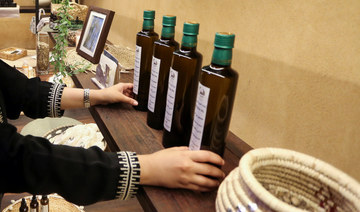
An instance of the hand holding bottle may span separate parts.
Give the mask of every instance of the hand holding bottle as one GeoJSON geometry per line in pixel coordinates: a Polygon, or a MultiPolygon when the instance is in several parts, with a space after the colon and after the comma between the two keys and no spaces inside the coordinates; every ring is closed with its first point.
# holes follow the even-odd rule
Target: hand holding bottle
{"type": "Polygon", "coordinates": [[[209,151],[202,150],[198,151],[191,151],[186,147],[174,147],[166,149],[147,155],[138,155],[141,171],[140,184],[145,185],[161,186],[171,188],[183,188],[198,191],[209,191],[215,189],[219,185],[221,180],[225,177],[224,172],[214,165],[223,166],[225,161],[218,155],[209,151]]]}
{"type": "Polygon", "coordinates": [[[104,100],[97,103],[100,104],[107,104],[121,102],[127,103],[135,106],[139,103],[138,102],[132,98],[133,94],[132,90],[133,88],[133,84],[131,83],[119,83],[117,84],[112,86],[104,89],[103,90],[99,90],[103,99],[104,100]]]}

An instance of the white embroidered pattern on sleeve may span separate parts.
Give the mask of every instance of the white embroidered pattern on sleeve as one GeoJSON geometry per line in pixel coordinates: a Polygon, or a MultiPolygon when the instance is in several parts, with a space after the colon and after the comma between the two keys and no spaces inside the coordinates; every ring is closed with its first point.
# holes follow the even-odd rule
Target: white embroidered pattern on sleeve
{"type": "Polygon", "coordinates": [[[135,152],[127,152],[123,151],[117,153],[119,161],[120,167],[120,173],[119,180],[117,188],[116,198],[121,198],[119,199],[125,200],[134,197],[137,192],[139,186],[140,178],[140,165],[137,157],[135,152]]]}
{"type": "Polygon", "coordinates": [[[51,117],[60,117],[61,115],[61,108],[60,110],[61,102],[61,98],[63,90],[65,86],[65,84],[54,83],[50,89],[48,99],[48,116],[51,117]]]}
{"type": "Polygon", "coordinates": [[[0,123],[4,123],[4,118],[2,114],[1,107],[0,108],[0,123]]]}

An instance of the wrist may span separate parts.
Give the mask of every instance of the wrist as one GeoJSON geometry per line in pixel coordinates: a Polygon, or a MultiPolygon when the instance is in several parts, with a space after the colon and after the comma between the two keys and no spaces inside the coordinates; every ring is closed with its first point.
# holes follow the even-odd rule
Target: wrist
{"type": "Polygon", "coordinates": [[[143,185],[153,185],[153,183],[151,183],[151,176],[150,178],[149,173],[151,173],[151,161],[150,163],[148,162],[152,160],[151,159],[150,157],[149,159],[149,155],[138,155],[138,158],[140,166],[140,184],[143,185]]]}
{"type": "Polygon", "coordinates": [[[92,106],[94,105],[105,104],[104,97],[103,93],[102,95],[102,90],[96,90],[92,89],[91,91],[90,89],[90,102],[92,106]]]}

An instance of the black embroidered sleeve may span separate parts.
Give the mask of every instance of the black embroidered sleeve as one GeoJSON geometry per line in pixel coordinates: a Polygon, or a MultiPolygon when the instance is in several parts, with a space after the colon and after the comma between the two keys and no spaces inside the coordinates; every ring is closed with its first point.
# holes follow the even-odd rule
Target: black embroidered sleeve
{"type": "Polygon", "coordinates": [[[63,145],[54,145],[44,138],[31,136],[32,135],[24,136],[18,134],[15,127],[9,124],[3,123],[0,127],[0,162],[2,170],[7,170],[0,173],[0,193],[18,193],[25,192],[37,194],[42,194],[57,193],[70,202],[81,205],[86,205],[116,198],[119,184],[119,175],[126,182],[121,187],[125,188],[122,197],[125,198],[136,192],[133,185],[138,183],[139,178],[133,177],[140,174],[136,170],[137,156],[130,154],[120,154],[121,161],[119,164],[119,154],[112,152],[105,152],[97,147],[92,147],[88,149],[74,147],[63,145]],[[129,165],[130,168],[124,168],[129,165]]]}
{"type": "Polygon", "coordinates": [[[44,81],[41,81],[37,78],[31,78],[26,83],[26,87],[24,97],[24,101],[22,104],[22,111],[29,117],[34,118],[55,117],[59,117],[63,115],[64,111],[60,109],[61,99],[64,87],[67,86],[64,84],[52,83],[44,81]]]}
{"type": "Polygon", "coordinates": [[[6,122],[6,120],[3,114],[1,106],[0,107],[0,124],[6,122]]]}
{"type": "Polygon", "coordinates": [[[3,94],[3,100],[5,107],[7,118],[12,119],[17,119],[22,111],[30,118],[43,118],[47,116],[54,117],[58,117],[63,115],[64,111],[60,110],[60,105],[62,93],[65,86],[64,84],[59,84],[42,81],[38,77],[29,79],[23,74],[19,72],[19,71],[0,60],[0,88],[3,94]]]}
{"type": "Polygon", "coordinates": [[[119,161],[120,167],[120,171],[119,182],[118,182],[116,198],[121,198],[119,199],[125,200],[134,197],[136,194],[139,186],[140,180],[140,165],[137,156],[135,152],[128,152],[122,151],[124,152],[119,152],[117,153],[119,161]]]}
{"type": "Polygon", "coordinates": [[[64,84],[53,83],[49,91],[47,109],[49,118],[50,117],[61,117],[65,111],[60,109],[61,103],[61,99],[64,87],[66,87],[66,85],[64,84]]]}

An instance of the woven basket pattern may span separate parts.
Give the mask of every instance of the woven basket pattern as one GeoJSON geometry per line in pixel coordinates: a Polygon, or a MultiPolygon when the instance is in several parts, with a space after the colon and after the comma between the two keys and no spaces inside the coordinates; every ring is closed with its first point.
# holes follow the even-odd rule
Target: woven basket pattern
{"type": "Polygon", "coordinates": [[[300,153],[294,151],[276,148],[261,148],[249,152],[242,157],[239,163],[239,167],[235,168],[225,179],[219,187],[216,203],[216,210],[219,211],[292,211],[327,211],[331,212],[360,211],[360,187],[359,183],[341,171],[330,165],[313,157],[300,153]]]}
{"type": "MultiPolygon", "coordinates": [[[[81,205],[80,207],[64,200],[61,196],[54,194],[50,195],[48,195],[49,201],[49,211],[54,212],[84,212],[83,208],[81,205]]],[[[12,204],[5,208],[2,212],[18,212],[21,205],[21,200],[23,199],[19,199],[12,204]]],[[[28,196],[24,197],[27,204],[29,207],[31,200],[32,196],[28,196]]],[[[38,202],[40,205],[40,200],[41,196],[38,196],[38,202]]]]}

